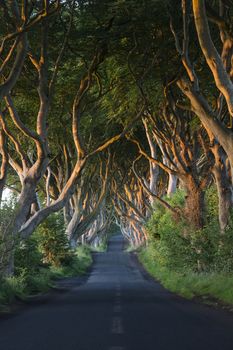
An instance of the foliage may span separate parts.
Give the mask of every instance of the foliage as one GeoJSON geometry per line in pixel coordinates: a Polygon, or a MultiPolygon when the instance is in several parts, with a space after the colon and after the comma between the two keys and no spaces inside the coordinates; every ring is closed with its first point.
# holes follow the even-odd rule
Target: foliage
{"type": "Polygon", "coordinates": [[[14,209],[14,204],[11,202],[4,201],[1,203],[0,212],[0,232],[2,232],[5,225],[7,225],[12,214],[14,209]]]}
{"type": "MultiPolygon", "coordinates": [[[[149,235],[149,244],[154,260],[158,262],[162,266],[170,268],[174,266],[178,270],[192,268],[196,265],[195,255],[195,251],[193,247],[191,247],[190,242],[191,236],[188,237],[186,231],[188,228],[186,222],[175,222],[170,212],[160,205],[156,205],[152,216],[148,222],[146,227],[149,235]]],[[[184,201],[184,191],[177,191],[170,200],[170,204],[175,205],[182,205],[184,201]]]]}
{"type": "MultiPolygon", "coordinates": [[[[29,295],[48,291],[53,286],[56,279],[71,276],[81,275],[85,273],[92,262],[91,250],[89,246],[79,246],[70,259],[69,265],[50,266],[38,266],[36,271],[27,267],[17,266],[17,274],[14,276],[6,278],[2,278],[0,282],[0,304],[9,304],[13,302],[17,299],[25,299],[29,295]]],[[[22,256],[17,261],[18,263],[23,261],[22,256]]]]}
{"type": "Polygon", "coordinates": [[[21,299],[25,297],[25,292],[26,286],[25,279],[23,275],[19,276],[15,276],[0,280],[0,303],[9,303],[13,302],[16,298],[21,298],[21,299]]]}
{"type": "MultiPolygon", "coordinates": [[[[196,296],[200,296],[208,300],[212,297],[216,298],[227,303],[233,304],[233,250],[232,246],[233,238],[233,223],[232,216],[224,235],[220,234],[219,224],[217,217],[218,199],[215,186],[212,186],[206,190],[206,217],[208,220],[208,225],[201,230],[195,231],[184,222],[179,223],[175,222],[169,212],[157,205],[155,211],[148,223],[147,228],[150,238],[148,246],[142,249],[138,255],[140,260],[151,275],[158,279],[164,286],[170,290],[188,298],[196,296]]],[[[182,205],[185,193],[177,192],[173,197],[171,201],[173,205],[182,205]]]]}
{"type": "Polygon", "coordinates": [[[38,272],[42,264],[42,254],[38,249],[38,242],[35,236],[36,235],[34,235],[25,240],[18,240],[15,250],[15,274],[18,276],[22,274],[27,275],[33,274],[38,272]]]}
{"type": "Polygon", "coordinates": [[[69,245],[67,237],[65,234],[65,229],[63,220],[63,216],[59,213],[51,216],[39,226],[35,233],[38,243],[39,249],[43,256],[43,262],[57,267],[68,264],[72,258],[72,254],[69,248],[69,245]]]}
{"type": "Polygon", "coordinates": [[[91,249],[89,246],[85,245],[79,245],[73,253],[72,257],[69,262],[70,263],[65,265],[59,266],[51,266],[50,270],[54,278],[59,278],[67,276],[74,276],[81,275],[85,273],[87,269],[92,263],[91,249]]]}
{"type": "Polygon", "coordinates": [[[107,249],[107,242],[106,240],[102,240],[99,244],[94,246],[92,244],[91,246],[91,250],[94,252],[105,252],[107,249]]]}
{"type": "Polygon", "coordinates": [[[169,269],[160,265],[154,261],[153,250],[149,247],[141,250],[138,256],[141,262],[149,273],[163,284],[164,287],[180,295],[190,299],[197,296],[202,298],[204,301],[209,302],[214,298],[229,304],[233,304],[233,276],[222,272],[214,272],[208,273],[204,272],[200,273],[188,272],[189,273],[181,272],[177,272],[171,269],[169,269]]]}
{"type": "Polygon", "coordinates": [[[10,227],[11,223],[11,219],[14,213],[15,209],[15,200],[14,196],[9,196],[11,197],[7,200],[3,200],[1,204],[0,205],[0,277],[5,266],[7,257],[10,250],[14,245],[14,241],[11,233],[6,236],[4,236],[4,231],[6,227],[10,227]]]}
{"type": "MultiPolygon", "coordinates": [[[[25,299],[28,295],[48,291],[53,285],[55,279],[70,276],[75,276],[84,274],[92,262],[91,249],[87,246],[80,246],[74,251],[70,250],[64,231],[63,219],[60,214],[49,217],[47,221],[42,224],[32,236],[25,240],[20,240],[18,237],[15,243],[15,273],[13,277],[1,278],[0,285],[0,304],[9,304],[13,302],[17,299],[25,299]]],[[[2,218],[7,217],[7,212],[9,215],[9,208],[4,207],[1,212],[2,218]]]]}
{"type": "MultiPolygon", "coordinates": [[[[217,194],[215,188],[213,187],[207,190],[206,201],[208,224],[202,230],[196,230],[188,225],[186,221],[175,222],[170,212],[158,205],[156,207],[152,216],[148,222],[146,227],[149,235],[149,249],[150,255],[156,263],[163,267],[179,272],[196,271],[221,271],[230,272],[233,268],[233,249],[232,245],[233,239],[233,225],[231,219],[224,235],[220,235],[219,224],[216,216],[217,208],[217,194]]],[[[183,204],[184,196],[184,192],[177,191],[169,202],[174,206],[183,204]]]]}
{"type": "Polygon", "coordinates": [[[87,268],[92,263],[92,259],[90,247],[86,245],[81,245],[76,249],[75,256],[77,260],[77,264],[80,270],[78,270],[82,273],[84,273],[84,272],[87,268]]]}

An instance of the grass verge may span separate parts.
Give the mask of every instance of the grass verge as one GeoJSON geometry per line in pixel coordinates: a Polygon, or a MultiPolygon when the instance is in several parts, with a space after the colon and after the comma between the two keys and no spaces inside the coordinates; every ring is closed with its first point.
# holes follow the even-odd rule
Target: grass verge
{"type": "Polygon", "coordinates": [[[91,246],[91,251],[94,252],[98,253],[98,252],[102,253],[100,252],[106,252],[108,247],[106,240],[105,242],[103,242],[99,245],[95,247],[93,246],[91,246]]]}
{"type": "Polygon", "coordinates": [[[169,290],[189,299],[199,297],[207,302],[215,299],[231,306],[233,305],[233,275],[221,273],[190,273],[192,272],[184,273],[179,273],[163,267],[156,263],[151,255],[148,248],[143,248],[138,254],[139,260],[148,272],[152,276],[159,280],[163,286],[169,290]]]}
{"type": "Polygon", "coordinates": [[[54,285],[54,281],[61,278],[83,275],[85,273],[92,263],[92,259],[91,250],[88,246],[81,246],[77,248],[77,249],[71,263],[68,265],[56,267],[52,266],[50,267],[41,267],[36,274],[32,274],[22,273],[18,276],[9,277],[0,280],[0,311],[8,311],[8,306],[18,300],[25,300],[30,295],[47,292],[54,285]]]}

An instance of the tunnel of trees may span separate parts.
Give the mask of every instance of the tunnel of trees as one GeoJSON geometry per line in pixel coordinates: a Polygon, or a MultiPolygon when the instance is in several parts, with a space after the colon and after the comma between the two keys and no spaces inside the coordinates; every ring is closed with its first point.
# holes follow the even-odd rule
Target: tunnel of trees
{"type": "Polygon", "coordinates": [[[0,58],[0,203],[0,277],[19,276],[35,273],[44,264],[69,264],[77,247],[81,245],[102,245],[111,231],[118,229],[134,248],[149,247],[154,261],[169,269],[192,271],[196,273],[223,271],[228,274],[232,273],[233,263],[232,183],[233,177],[233,29],[233,4],[231,0],[64,0],[12,0],[8,1],[0,0],[0,58]]]}

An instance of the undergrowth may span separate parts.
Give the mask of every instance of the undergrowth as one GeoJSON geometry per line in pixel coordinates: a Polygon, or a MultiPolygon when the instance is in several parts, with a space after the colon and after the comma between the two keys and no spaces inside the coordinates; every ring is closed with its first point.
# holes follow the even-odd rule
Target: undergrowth
{"type": "MultiPolygon", "coordinates": [[[[158,279],[164,286],[170,290],[188,298],[192,298],[196,296],[213,297],[233,305],[233,221],[231,216],[228,226],[224,235],[221,236],[217,216],[217,195],[213,186],[206,191],[206,213],[205,213],[207,225],[201,230],[196,230],[191,227],[185,221],[175,222],[171,214],[160,205],[156,205],[154,212],[146,226],[149,237],[149,243],[138,254],[140,260],[150,274],[158,279]]],[[[184,192],[179,191],[170,199],[170,204],[182,206],[184,202],[184,192]]]]}
{"type": "Polygon", "coordinates": [[[5,278],[0,276],[0,305],[6,305],[11,303],[18,299],[24,300],[29,295],[35,294],[48,291],[53,286],[56,279],[66,277],[76,276],[84,274],[92,262],[91,249],[89,246],[83,245],[78,246],[75,250],[70,250],[64,227],[61,215],[53,215],[41,225],[31,237],[26,240],[21,240],[17,237],[14,244],[15,250],[14,258],[15,266],[14,276],[5,278]]]}
{"type": "Polygon", "coordinates": [[[53,287],[56,280],[61,278],[81,275],[85,273],[92,262],[91,249],[87,246],[79,246],[74,253],[72,261],[69,265],[51,266],[40,266],[35,274],[31,274],[33,273],[28,274],[26,270],[21,270],[20,274],[10,277],[6,278],[2,278],[0,282],[0,304],[5,305],[10,304],[18,299],[23,300],[29,295],[48,291],[52,287],[53,287]]]}
{"type": "Polygon", "coordinates": [[[141,251],[138,255],[141,262],[149,273],[154,277],[161,282],[163,286],[173,292],[190,299],[194,297],[205,297],[208,299],[212,297],[229,304],[233,304],[233,274],[230,275],[225,273],[217,272],[203,272],[199,273],[195,272],[187,272],[189,273],[175,271],[162,266],[155,261],[149,247],[148,247],[141,250],[141,251]]]}

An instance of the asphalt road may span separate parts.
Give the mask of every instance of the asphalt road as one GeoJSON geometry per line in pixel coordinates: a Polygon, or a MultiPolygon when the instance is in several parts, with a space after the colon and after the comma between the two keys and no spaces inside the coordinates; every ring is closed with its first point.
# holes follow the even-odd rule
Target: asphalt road
{"type": "Polygon", "coordinates": [[[0,318],[0,350],[177,350],[233,350],[233,314],[185,300],[167,291],[157,283],[147,278],[131,255],[123,252],[123,241],[119,236],[112,239],[109,246],[108,252],[95,254],[95,263],[88,279],[80,285],[80,279],[66,280],[68,292],[55,294],[47,300],[41,301],[21,309],[12,316],[0,318]]]}

